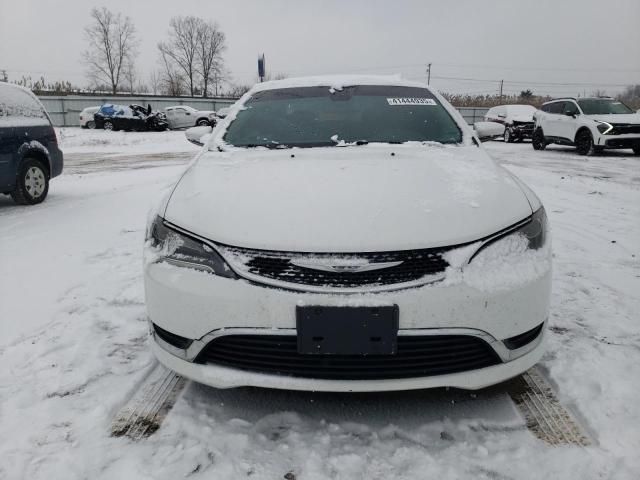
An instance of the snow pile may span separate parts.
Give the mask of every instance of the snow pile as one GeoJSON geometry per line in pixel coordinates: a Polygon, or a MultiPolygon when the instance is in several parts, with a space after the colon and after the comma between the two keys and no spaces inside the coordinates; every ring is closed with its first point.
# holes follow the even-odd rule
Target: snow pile
{"type": "Polygon", "coordinates": [[[62,127],[56,129],[59,146],[65,154],[107,153],[122,154],[141,154],[187,152],[197,152],[199,148],[187,141],[184,131],[145,132],[134,132],[95,130],[88,130],[77,128],[62,127]]]}
{"type": "Polygon", "coordinates": [[[528,239],[522,234],[512,234],[486,247],[466,266],[462,270],[462,280],[468,285],[483,291],[489,291],[506,290],[535,280],[547,274],[551,268],[551,250],[549,239],[544,247],[538,250],[528,249],[528,239]]]}

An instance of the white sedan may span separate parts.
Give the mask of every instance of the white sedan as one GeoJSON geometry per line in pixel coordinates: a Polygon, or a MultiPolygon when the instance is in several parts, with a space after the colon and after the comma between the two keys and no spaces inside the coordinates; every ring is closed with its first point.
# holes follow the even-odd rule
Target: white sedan
{"type": "Polygon", "coordinates": [[[188,128],[196,126],[210,126],[215,125],[216,122],[215,111],[207,111],[197,110],[189,106],[174,106],[165,108],[164,111],[169,124],[169,128],[173,129],[188,128]]]}
{"type": "Polygon", "coordinates": [[[504,381],[529,369],[542,355],[548,315],[551,280],[551,248],[544,208],[536,195],[514,175],[493,162],[465,121],[443,97],[423,84],[390,77],[318,77],[261,83],[244,95],[215,129],[199,128],[187,135],[204,147],[151,217],[145,248],[145,291],[153,351],[161,363],[186,377],[219,388],[245,386],[322,391],[373,391],[449,387],[477,389],[504,381]]]}
{"type": "Polygon", "coordinates": [[[84,109],[80,112],[79,117],[80,127],[83,128],[95,129],[96,125],[94,119],[94,114],[100,110],[100,106],[96,106],[94,107],[88,107],[84,109]]]}

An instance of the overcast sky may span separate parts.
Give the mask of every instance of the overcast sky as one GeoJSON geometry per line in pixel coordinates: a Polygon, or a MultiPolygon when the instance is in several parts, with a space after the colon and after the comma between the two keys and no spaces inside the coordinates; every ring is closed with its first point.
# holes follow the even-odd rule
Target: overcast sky
{"type": "Polygon", "coordinates": [[[362,0],[110,0],[0,0],[0,69],[6,69],[13,80],[25,74],[37,78],[43,73],[47,80],[67,79],[78,85],[87,85],[80,57],[83,49],[83,27],[88,23],[91,7],[105,5],[132,18],[140,38],[139,74],[144,78],[157,66],[157,42],[165,38],[170,18],[177,15],[194,15],[217,21],[227,36],[226,65],[236,83],[249,84],[255,82],[257,55],[265,52],[268,71],[293,76],[328,73],[399,73],[408,78],[426,80],[426,64],[432,62],[432,84],[441,90],[475,93],[497,93],[500,79],[505,79],[505,93],[517,93],[529,87],[536,93],[559,95],[591,93],[598,88],[614,93],[624,85],[640,82],[640,0],[455,0],[402,0],[384,1],[362,0]]]}

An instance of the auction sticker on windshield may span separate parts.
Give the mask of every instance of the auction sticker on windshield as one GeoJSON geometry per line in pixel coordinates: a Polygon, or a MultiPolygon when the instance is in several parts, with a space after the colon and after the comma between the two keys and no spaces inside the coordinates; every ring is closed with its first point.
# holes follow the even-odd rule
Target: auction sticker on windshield
{"type": "Polygon", "coordinates": [[[437,105],[434,99],[428,98],[414,97],[416,98],[395,97],[393,98],[387,98],[388,104],[392,106],[401,105],[437,105]]]}

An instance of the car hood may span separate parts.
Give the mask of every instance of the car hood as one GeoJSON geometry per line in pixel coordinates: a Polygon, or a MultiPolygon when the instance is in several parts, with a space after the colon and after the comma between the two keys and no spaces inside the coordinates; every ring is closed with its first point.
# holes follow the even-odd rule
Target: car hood
{"type": "Polygon", "coordinates": [[[640,114],[602,114],[600,115],[584,115],[587,117],[594,120],[598,120],[610,123],[625,123],[640,124],[640,114]]]}
{"type": "Polygon", "coordinates": [[[479,239],[518,222],[532,213],[528,200],[516,181],[508,172],[495,164],[484,150],[475,146],[462,147],[389,145],[371,145],[366,146],[220,152],[204,152],[178,182],[164,212],[167,220],[191,232],[223,244],[262,249],[319,252],[362,252],[424,248],[459,244],[479,239]]]}

